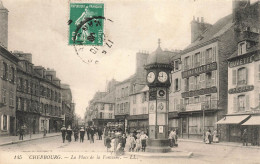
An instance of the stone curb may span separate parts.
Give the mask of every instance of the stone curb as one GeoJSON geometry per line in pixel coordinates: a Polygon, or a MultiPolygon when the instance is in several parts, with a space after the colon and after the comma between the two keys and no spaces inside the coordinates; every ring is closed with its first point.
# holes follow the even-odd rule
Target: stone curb
{"type": "Polygon", "coordinates": [[[4,146],[14,144],[25,142],[35,140],[47,138],[58,136],[61,134],[57,134],[57,135],[48,136],[35,138],[23,140],[14,141],[3,143],[0,144],[0,146],[4,146]]]}
{"type": "MultiPolygon", "coordinates": [[[[220,146],[224,146],[237,147],[243,148],[254,149],[260,149],[260,146],[248,146],[236,145],[221,143],[222,142],[218,143],[213,143],[212,145],[220,146]]],[[[205,143],[201,141],[191,140],[179,139],[180,142],[189,142],[198,143],[205,144],[205,143]]]]}
{"type": "Polygon", "coordinates": [[[190,158],[194,155],[193,154],[192,152],[179,151],[178,149],[178,151],[172,150],[171,152],[165,153],[156,153],[134,152],[125,152],[125,155],[134,155],[138,157],[151,158],[190,158]]]}

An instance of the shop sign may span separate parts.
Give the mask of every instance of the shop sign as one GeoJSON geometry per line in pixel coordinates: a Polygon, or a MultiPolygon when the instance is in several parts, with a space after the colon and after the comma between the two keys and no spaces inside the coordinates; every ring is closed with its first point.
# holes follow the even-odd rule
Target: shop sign
{"type": "Polygon", "coordinates": [[[186,107],[186,111],[197,111],[202,109],[201,103],[197,103],[195,104],[188,104],[186,107]]]}
{"type": "Polygon", "coordinates": [[[239,93],[251,91],[255,88],[254,87],[253,85],[247,85],[245,86],[238,87],[230,89],[229,89],[228,93],[231,94],[239,93]]]}
{"type": "Polygon", "coordinates": [[[186,78],[191,76],[195,76],[203,73],[210,72],[214,70],[217,70],[217,63],[215,62],[205,65],[203,65],[199,67],[185,71],[182,72],[182,78],[186,78]]]}
{"type": "Polygon", "coordinates": [[[213,87],[209,88],[205,88],[198,90],[191,91],[182,93],[182,98],[191,97],[197,96],[200,95],[208,94],[212,93],[216,93],[217,91],[217,87],[213,87]]]}
{"type": "Polygon", "coordinates": [[[250,63],[252,63],[254,61],[258,61],[260,59],[260,55],[259,52],[254,53],[256,54],[251,53],[246,55],[239,56],[236,58],[229,62],[229,66],[230,68],[238,66],[243,65],[250,63]]]}

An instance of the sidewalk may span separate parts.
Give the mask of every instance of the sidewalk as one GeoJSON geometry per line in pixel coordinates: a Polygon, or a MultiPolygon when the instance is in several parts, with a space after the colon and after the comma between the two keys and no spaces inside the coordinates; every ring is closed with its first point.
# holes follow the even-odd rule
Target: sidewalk
{"type": "Polygon", "coordinates": [[[30,134],[27,134],[23,136],[23,140],[19,140],[19,135],[17,136],[6,136],[0,137],[0,146],[8,145],[12,144],[21,143],[19,142],[24,142],[32,140],[40,139],[45,138],[57,136],[61,135],[61,133],[47,133],[45,137],[44,138],[42,133],[38,133],[40,134],[32,134],[30,137],[30,134]]]}
{"type": "MultiPolygon", "coordinates": [[[[229,146],[236,147],[247,148],[256,149],[260,149],[260,146],[250,146],[252,145],[247,146],[243,146],[242,143],[234,142],[221,142],[217,143],[213,143],[211,144],[222,146],[229,146]]],[[[190,142],[197,143],[206,144],[202,141],[198,140],[182,139],[178,139],[179,142],[190,142]]]]}

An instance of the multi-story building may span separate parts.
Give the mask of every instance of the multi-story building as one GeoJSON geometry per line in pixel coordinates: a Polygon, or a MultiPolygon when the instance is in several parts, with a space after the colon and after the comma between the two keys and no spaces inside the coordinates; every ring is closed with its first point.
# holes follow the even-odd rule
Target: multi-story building
{"type": "Polygon", "coordinates": [[[70,125],[72,128],[74,125],[74,119],[75,109],[75,105],[72,101],[72,93],[69,85],[67,84],[61,84],[62,101],[62,114],[65,120],[63,120],[64,122],[64,124],[67,128],[70,125]]]}
{"type": "Polygon", "coordinates": [[[168,118],[169,116],[169,122],[168,127],[169,125],[169,130],[174,129],[179,129],[180,121],[179,117],[178,116],[178,112],[181,111],[181,78],[182,80],[181,73],[181,69],[182,71],[181,65],[181,55],[178,53],[181,51],[175,51],[175,55],[171,58],[173,69],[171,79],[171,84],[169,94],[169,113],[168,118]]]}
{"type": "Polygon", "coordinates": [[[1,127],[0,131],[0,135],[16,135],[16,112],[15,114],[16,104],[16,66],[18,62],[18,58],[7,50],[7,49],[1,46],[0,47],[0,127],[1,127]]]}
{"type": "Polygon", "coordinates": [[[28,53],[18,52],[14,52],[14,53],[19,59],[19,61],[17,67],[17,80],[16,101],[16,119],[17,129],[19,129],[23,126],[26,126],[26,133],[30,133],[32,134],[39,133],[39,127],[40,109],[39,111],[40,103],[39,87],[40,85],[40,77],[35,73],[32,62],[32,54],[28,53]]]}
{"type": "Polygon", "coordinates": [[[149,94],[149,90],[148,86],[142,86],[144,87],[139,90],[134,91],[134,93],[130,94],[130,114],[127,118],[128,122],[128,129],[131,133],[132,132],[135,130],[143,130],[146,132],[148,132],[148,108],[149,94]]]}
{"type": "Polygon", "coordinates": [[[94,125],[95,125],[102,128],[109,122],[114,122],[115,117],[114,113],[115,105],[115,90],[110,91],[112,92],[107,93],[105,97],[102,98],[95,101],[93,105],[94,105],[95,113],[95,118],[93,119],[94,125]]]}
{"type": "Polygon", "coordinates": [[[239,18],[236,22],[235,26],[238,33],[236,39],[237,47],[233,54],[228,60],[228,114],[221,120],[217,124],[224,126],[228,129],[227,136],[227,140],[233,142],[240,142],[243,130],[248,128],[248,140],[252,145],[256,145],[260,143],[259,137],[260,135],[260,66],[260,46],[259,41],[260,23],[259,21],[260,15],[259,11],[260,3],[258,2],[254,4],[250,5],[244,2],[244,7],[240,10],[236,10],[236,16],[239,16],[239,18]]]}
{"type": "MultiPolygon", "coordinates": [[[[234,52],[237,46],[237,39],[239,32],[238,23],[241,17],[241,13],[245,14],[246,20],[255,19],[255,15],[260,10],[254,9],[245,9],[245,6],[250,6],[250,3],[246,0],[243,1],[233,1],[233,13],[223,18],[222,18],[213,25],[205,23],[203,18],[199,21],[194,19],[191,23],[192,39],[192,43],[181,52],[182,70],[182,81],[183,85],[181,87],[182,91],[181,108],[179,115],[181,119],[180,132],[181,136],[185,138],[200,138],[204,134],[206,130],[211,129],[211,131],[218,128],[218,131],[222,140],[229,140],[226,138],[228,130],[225,126],[217,126],[216,122],[222,118],[227,113],[228,83],[228,65],[227,60],[234,52]],[[252,10],[256,13],[248,12],[252,10]]],[[[259,6],[258,2],[255,6],[259,6]]]]}
{"type": "Polygon", "coordinates": [[[36,73],[41,77],[40,84],[40,104],[41,102],[40,108],[41,118],[40,116],[39,125],[40,131],[44,131],[44,128],[48,132],[55,132],[59,131],[62,125],[62,110],[61,93],[60,80],[56,77],[56,73],[54,70],[48,69],[46,70],[44,67],[40,66],[35,66],[34,68],[36,73]]]}

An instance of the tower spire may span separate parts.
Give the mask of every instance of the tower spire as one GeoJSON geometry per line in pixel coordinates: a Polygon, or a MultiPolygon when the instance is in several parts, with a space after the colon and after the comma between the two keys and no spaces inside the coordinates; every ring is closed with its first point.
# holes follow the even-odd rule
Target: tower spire
{"type": "Polygon", "coordinates": [[[159,37],[158,42],[158,47],[160,47],[161,41],[159,37]]]}

